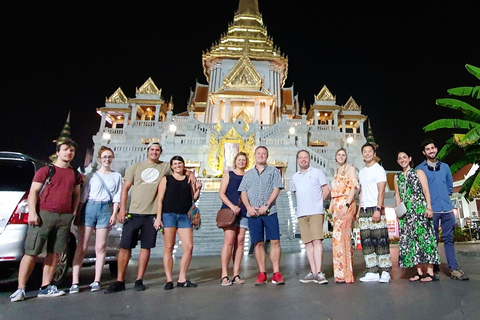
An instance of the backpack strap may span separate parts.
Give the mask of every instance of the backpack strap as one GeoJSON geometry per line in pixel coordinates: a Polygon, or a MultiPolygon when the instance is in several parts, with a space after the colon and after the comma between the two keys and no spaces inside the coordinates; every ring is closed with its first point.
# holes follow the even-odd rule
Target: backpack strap
{"type": "Polygon", "coordinates": [[[39,197],[43,192],[46,186],[46,185],[51,183],[51,179],[55,173],[55,168],[53,164],[49,164],[48,166],[49,168],[47,176],[38,194],[39,197]]]}

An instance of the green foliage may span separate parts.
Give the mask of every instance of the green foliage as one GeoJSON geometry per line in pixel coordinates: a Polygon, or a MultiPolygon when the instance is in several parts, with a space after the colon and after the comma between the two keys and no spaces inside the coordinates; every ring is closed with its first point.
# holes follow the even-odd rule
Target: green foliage
{"type": "MultiPolygon", "coordinates": [[[[464,152],[464,156],[460,159],[450,166],[452,174],[456,172],[466,165],[472,163],[480,164],[480,110],[466,102],[458,99],[450,98],[436,99],[436,105],[459,111],[463,113],[463,119],[439,119],[429,124],[423,128],[425,132],[441,129],[454,129],[453,137],[447,140],[445,144],[438,153],[437,157],[441,160],[448,156],[454,150],[458,148],[462,148],[464,152]]],[[[465,198],[470,201],[475,198],[480,196],[480,172],[478,169],[475,174],[464,182],[460,191],[465,193],[465,198]]],[[[466,87],[453,88],[446,91],[451,95],[458,97],[469,97],[480,100],[480,86],[466,87]]],[[[480,68],[466,64],[466,70],[480,81],[480,68]]]]}

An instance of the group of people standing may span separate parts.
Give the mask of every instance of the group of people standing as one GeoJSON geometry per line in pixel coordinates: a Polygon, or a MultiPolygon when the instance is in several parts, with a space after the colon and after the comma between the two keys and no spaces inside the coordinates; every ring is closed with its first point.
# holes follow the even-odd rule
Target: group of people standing
{"type": "MultiPolygon", "coordinates": [[[[150,257],[150,250],[155,247],[158,230],[163,232],[164,246],[163,256],[166,279],[165,290],[173,290],[173,251],[176,234],[180,237],[183,251],[176,287],[197,287],[186,277],[193,250],[193,234],[192,225],[187,213],[194,201],[198,199],[202,185],[191,171],[185,169],[184,158],[175,155],[168,164],[159,160],[162,150],[160,142],[151,142],[147,149],[147,160],[134,164],[127,170],[124,178],[110,168],[115,155],[111,148],[102,147],[97,155],[101,167],[88,175],[84,181],[69,165],[75,154],[76,144],[72,141],[57,143],[56,160],[52,170],[45,166],[35,174],[28,197],[29,217],[25,253],[20,264],[18,290],[10,296],[11,301],[25,300],[25,286],[38,256],[46,245],[47,249],[42,282],[38,297],[60,296],[66,293],[51,283],[59,254],[65,251],[68,241],[70,225],[73,219],[78,227],[79,239],[73,262],[71,293],[79,293],[79,274],[83,258],[94,230],[96,234],[96,252],[95,277],[90,287],[92,292],[100,290],[101,275],[105,259],[105,248],[110,227],[117,221],[124,224],[118,256],[117,280],[105,290],[106,294],[125,290],[126,272],[132,249],[140,242],[137,274],[134,288],[139,291],[146,290],[143,279],[150,257]]],[[[310,166],[310,154],[304,149],[297,153],[298,172],[292,176],[292,190],[296,195],[298,223],[311,271],[300,282],[328,283],[322,268],[323,245],[324,201],[331,195],[329,210],[333,218],[332,246],[334,282],[354,283],[351,237],[352,222],[357,219],[359,223],[362,249],[367,271],[359,280],[363,282],[390,282],[391,263],[388,232],[383,206],[387,179],[385,170],[379,165],[374,145],[367,143],[361,149],[365,167],[361,169],[357,178],[356,169],[347,162],[348,157],[345,149],[341,148],[335,154],[336,167],[330,189],[322,170],[310,166]],[[358,191],[358,205],[354,202],[358,191]]],[[[438,280],[440,258],[437,249],[440,221],[450,277],[460,280],[469,279],[458,267],[454,249],[453,234],[455,219],[449,195],[453,192],[452,177],[448,165],[436,159],[437,149],[433,140],[427,140],[422,143],[422,151],[426,158],[417,168],[412,168],[412,158],[404,151],[397,153],[397,161],[403,170],[395,176],[395,202],[405,202],[407,213],[400,219],[399,264],[402,268],[416,268],[416,274],[409,280],[427,282],[438,280]]],[[[248,172],[248,155],[242,152],[235,155],[233,170],[223,175],[219,193],[223,208],[231,208],[237,215],[236,223],[224,230],[224,242],[221,253],[221,285],[244,284],[245,280],[240,274],[245,234],[248,228],[259,272],[254,285],[259,286],[268,282],[265,242],[269,242],[269,257],[273,268],[272,283],[280,285],[285,284],[280,268],[281,253],[279,223],[277,215],[276,199],[283,188],[283,183],[279,170],[267,164],[268,148],[259,145],[254,152],[255,164],[248,172]],[[233,278],[228,276],[228,265],[233,259],[233,278]]]]}

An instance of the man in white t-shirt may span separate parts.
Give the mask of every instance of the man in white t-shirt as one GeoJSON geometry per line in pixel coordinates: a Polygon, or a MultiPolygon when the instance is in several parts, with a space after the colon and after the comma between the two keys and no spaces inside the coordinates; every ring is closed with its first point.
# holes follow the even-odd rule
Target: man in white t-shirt
{"type": "Polygon", "coordinates": [[[390,276],[389,271],[392,266],[390,255],[388,231],[385,216],[382,210],[385,194],[386,180],[386,173],[382,166],[377,163],[375,148],[372,144],[367,143],[362,146],[361,152],[366,166],[360,170],[359,175],[360,190],[359,195],[359,211],[357,215],[359,221],[362,250],[367,270],[366,275],[358,280],[364,282],[375,282],[386,283],[390,282],[390,276]]]}
{"type": "Polygon", "coordinates": [[[323,203],[330,191],[324,173],[319,169],[310,166],[310,155],[308,151],[302,150],[297,153],[297,160],[300,170],[292,176],[292,191],[295,193],[297,201],[297,210],[298,224],[310,266],[311,272],[299,281],[305,283],[313,282],[320,284],[329,283],[321,269],[323,250],[322,239],[323,241],[323,233],[324,211],[323,203]]]}

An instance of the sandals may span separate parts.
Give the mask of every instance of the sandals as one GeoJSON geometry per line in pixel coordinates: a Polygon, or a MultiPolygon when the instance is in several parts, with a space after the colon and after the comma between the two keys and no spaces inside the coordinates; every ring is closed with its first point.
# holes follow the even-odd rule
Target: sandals
{"type": "Polygon", "coordinates": [[[423,276],[421,282],[431,282],[438,281],[438,279],[434,276],[436,275],[431,275],[427,273],[424,275],[423,276]],[[423,279],[431,279],[429,280],[423,281],[423,279]]]}
{"type": "Polygon", "coordinates": [[[409,279],[410,282],[416,282],[421,281],[421,278],[422,280],[425,276],[426,275],[421,275],[417,272],[414,276],[409,279]]]}
{"type": "Polygon", "coordinates": [[[221,281],[221,286],[230,286],[232,285],[232,281],[230,280],[228,276],[226,276],[222,278],[221,281]],[[225,284],[224,281],[224,280],[226,280],[225,284]]]}
{"type": "Polygon", "coordinates": [[[237,284],[244,284],[245,282],[245,278],[244,278],[239,275],[237,275],[233,277],[232,282],[232,283],[237,284]]]}

